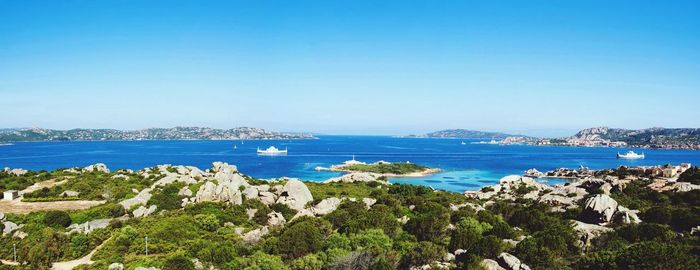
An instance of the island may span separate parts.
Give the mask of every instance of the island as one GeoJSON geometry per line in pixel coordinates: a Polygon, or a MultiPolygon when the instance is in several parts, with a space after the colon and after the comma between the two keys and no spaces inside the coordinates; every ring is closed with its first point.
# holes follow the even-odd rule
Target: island
{"type": "Polygon", "coordinates": [[[139,130],[89,129],[82,129],[60,130],[37,128],[7,129],[0,129],[0,142],[39,141],[90,141],[113,140],[227,140],[259,140],[282,139],[314,139],[314,135],[303,133],[289,133],[270,131],[260,128],[244,127],[240,127],[229,129],[218,129],[203,127],[174,127],[172,128],[151,128],[139,130]]]}
{"type": "Polygon", "coordinates": [[[352,173],[371,173],[386,177],[420,177],[440,172],[441,170],[437,168],[431,168],[421,165],[409,162],[395,162],[379,161],[372,163],[367,163],[356,160],[353,155],[353,158],[341,164],[333,165],[329,168],[321,167],[316,167],[316,171],[324,171],[322,170],[352,173]]]}

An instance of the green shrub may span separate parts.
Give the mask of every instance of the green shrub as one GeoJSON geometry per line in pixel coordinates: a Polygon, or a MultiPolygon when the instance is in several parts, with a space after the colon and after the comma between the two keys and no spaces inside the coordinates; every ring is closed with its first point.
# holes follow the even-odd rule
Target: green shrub
{"type": "Polygon", "coordinates": [[[195,267],[192,261],[180,253],[167,257],[163,265],[162,270],[193,270],[196,268],[195,267]]]}
{"type": "Polygon", "coordinates": [[[58,226],[63,227],[67,227],[72,223],[70,215],[66,212],[62,211],[49,211],[44,215],[43,222],[45,225],[54,227],[58,226]]]}
{"type": "Polygon", "coordinates": [[[208,231],[214,231],[219,228],[219,221],[215,215],[211,214],[200,214],[195,216],[194,217],[194,218],[198,226],[202,229],[208,231]]]}

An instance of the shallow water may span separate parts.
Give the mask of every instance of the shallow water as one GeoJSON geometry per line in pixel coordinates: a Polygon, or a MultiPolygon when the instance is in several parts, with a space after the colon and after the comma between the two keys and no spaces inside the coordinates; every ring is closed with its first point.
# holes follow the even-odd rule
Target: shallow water
{"type": "MultiPolygon", "coordinates": [[[[112,169],[122,168],[139,169],[160,164],[191,165],[204,169],[210,167],[213,161],[223,161],[237,165],[241,172],[258,178],[295,177],[317,182],[341,174],[336,172],[318,172],[313,169],[317,166],[327,166],[340,163],[355,156],[357,160],[368,162],[382,160],[394,162],[412,162],[443,169],[443,172],[425,177],[389,179],[393,182],[427,185],[437,189],[455,191],[474,190],[486,185],[496,184],[501,177],[511,174],[521,174],[525,169],[534,168],[544,171],[562,167],[577,168],[580,164],[595,169],[610,168],[626,165],[632,166],[643,165],[677,164],[683,162],[700,163],[700,151],[678,150],[642,150],[647,155],[645,160],[622,160],[614,158],[617,152],[625,152],[629,149],[613,148],[551,147],[475,144],[461,145],[458,139],[425,139],[372,136],[322,136],[317,140],[219,141],[108,141],[86,142],[25,142],[0,147],[0,167],[22,168],[36,170],[46,170],[87,165],[99,162],[105,163],[112,169]],[[290,150],[287,156],[257,156],[256,147],[266,148],[272,145],[290,150]]],[[[565,182],[565,179],[541,179],[552,184],[565,182]]],[[[470,143],[475,140],[463,140],[470,143]]]]}

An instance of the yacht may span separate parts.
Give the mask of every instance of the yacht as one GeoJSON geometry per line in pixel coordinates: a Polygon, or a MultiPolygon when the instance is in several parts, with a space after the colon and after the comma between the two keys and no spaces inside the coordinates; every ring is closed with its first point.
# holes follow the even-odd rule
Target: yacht
{"type": "Polygon", "coordinates": [[[463,141],[462,140],[461,145],[465,145],[467,144],[463,141]]]}
{"type": "Polygon", "coordinates": [[[273,146],[270,146],[270,147],[264,150],[261,150],[258,146],[257,150],[257,154],[262,155],[274,155],[287,154],[288,151],[286,147],[284,150],[282,150],[277,148],[273,146]]]}
{"type": "Polygon", "coordinates": [[[617,153],[617,158],[620,159],[644,159],[645,157],[644,153],[640,154],[638,154],[632,151],[628,151],[627,153],[623,154],[617,153]]]}

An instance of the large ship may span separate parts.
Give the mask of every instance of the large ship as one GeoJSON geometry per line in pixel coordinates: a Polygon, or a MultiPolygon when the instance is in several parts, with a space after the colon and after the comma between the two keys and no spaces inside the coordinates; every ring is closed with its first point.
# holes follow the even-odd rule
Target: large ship
{"type": "Polygon", "coordinates": [[[640,154],[638,154],[632,151],[628,151],[627,153],[623,154],[617,153],[617,158],[620,159],[644,159],[645,157],[644,153],[640,154]]]}
{"type": "Polygon", "coordinates": [[[257,150],[257,154],[262,155],[274,155],[287,154],[288,151],[286,147],[284,150],[282,150],[277,148],[273,146],[270,146],[270,147],[264,150],[261,150],[258,146],[257,150]]]}

